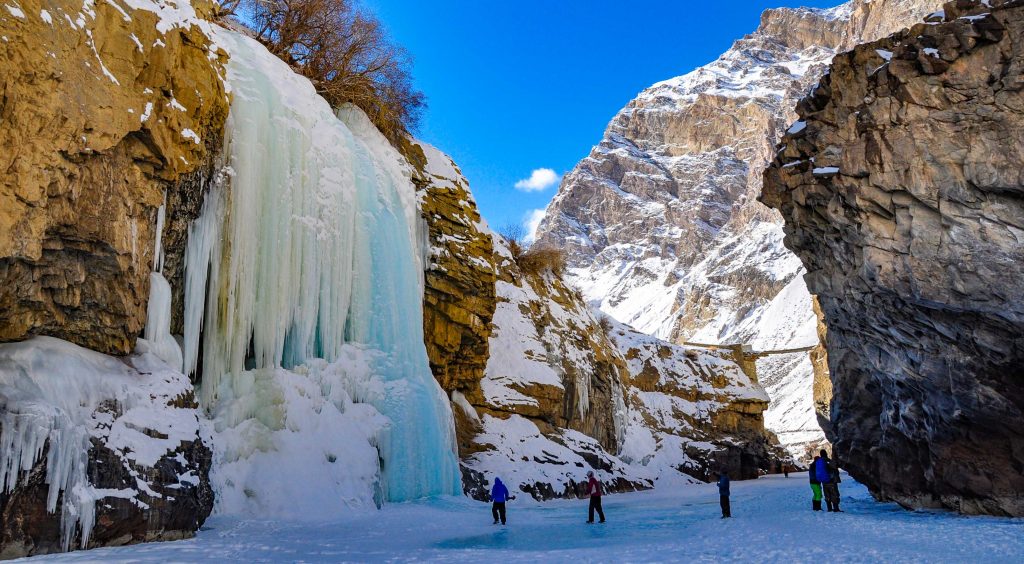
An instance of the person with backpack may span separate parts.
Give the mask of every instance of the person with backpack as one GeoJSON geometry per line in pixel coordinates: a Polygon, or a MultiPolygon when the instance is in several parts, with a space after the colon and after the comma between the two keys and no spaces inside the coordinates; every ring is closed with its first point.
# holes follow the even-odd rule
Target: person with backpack
{"type": "Polygon", "coordinates": [[[821,484],[824,494],[828,512],[835,512],[838,505],[836,498],[838,497],[838,487],[833,481],[832,463],[828,456],[827,450],[822,449],[819,456],[816,460],[814,465],[816,477],[821,484]]]}
{"type": "Polygon", "coordinates": [[[722,518],[731,518],[730,495],[730,480],[727,471],[724,470],[719,473],[717,484],[720,496],[720,503],[722,514],[722,518]]]}
{"type": "Polygon", "coordinates": [[[590,498],[587,523],[594,523],[594,513],[597,512],[600,517],[600,523],[605,523],[605,516],[602,508],[601,499],[603,492],[603,487],[601,483],[595,476],[592,470],[587,472],[588,481],[586,491],[590,498]]]}
{"type": "Polygon", "coordinates": [[[817,466],[820,459],[820,456],[815,456],[809,467],[809,480],[813,495],[812,502],[812,511],[821,511],[822,507],[821,504],[823,493],[821,484],[817,476],[817,466]]]}
{"type": "Polygon", "coordinates": [[[824,494],[826,503],[830,512],[843,512],[840,508],[840,499],[839,484],[841,480],[838,463],[835,459],[826,459],[826,466],[829,477],[829,481],[824,487],[824,494]]]}
{"type": "Polygon", "coordinates": [[[492,488],[490,496],[492,501],[492,508],[493,524],[498,524],[499,518],[502,525],[506,525],[506,502],[509,498],[509,492],[506,486],[499,478],[495,478],[495,482],[492,488]]]}

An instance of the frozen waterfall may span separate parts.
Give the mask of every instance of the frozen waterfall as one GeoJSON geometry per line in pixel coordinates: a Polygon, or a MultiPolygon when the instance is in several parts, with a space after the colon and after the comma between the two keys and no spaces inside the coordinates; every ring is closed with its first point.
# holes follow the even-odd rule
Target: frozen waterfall
{"type": "Polygon", "coordinates": [[[377,495],[393,501],[458,492],[459,478],[450,405],[431,374],[423,342],[421,261],[414,190],[398,154],[358,109],[334,112],[309,83],[251,39],[230,31],[217,30],[217,41],[229,51],[228,82],[233,97],[226,133],[227,172],[207,196],[203,212],[191,228],[186,261],[184,371],[202,373],[201,402],[214,421],[215,432],[229,443],[215,446],[224,472],[213,481],[246,493],[237,499],[265,495],[287,483],[287,491],[295,491],[297,478],[326,481],[297,485],[311,491],[310,504],[350,504],[366,501],[352,492],[378,473],[377,495]],[[243,464],[248,458],[281,452],[277,463],[243,464]],[[359,411],[369,403],[388,420],[359,411]],[[348,468],[363,481],[351,487],[338,485],[353,477],[348,468]],[[310,472],[309,464],[324,465],[323,473],[310,472]],[[255,469],[280,475],[253,477],[255,469]],[[310,449],[295,449],[306,440],[310,449]]]}

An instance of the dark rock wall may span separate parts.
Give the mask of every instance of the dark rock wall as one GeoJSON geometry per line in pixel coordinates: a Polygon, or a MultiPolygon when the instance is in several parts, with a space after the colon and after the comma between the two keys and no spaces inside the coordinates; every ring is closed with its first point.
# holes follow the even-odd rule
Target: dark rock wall
{"type": "Polygon", "coordinates": [[[944,16],[835,58],[829,75],[796,108],[806,127],[782,140],[776,160],[766,171],[762,200],[785,215],[786,244],[805,262],[809,290],[818,296],[828,325],[828,358],[834,389],[831,418],[837,456],[854,477],[866,483],[878,497],[913,507],[943,506],[968,513],[1024,516],[1024,155],[1024,2],[947,2],[944,16]]]}

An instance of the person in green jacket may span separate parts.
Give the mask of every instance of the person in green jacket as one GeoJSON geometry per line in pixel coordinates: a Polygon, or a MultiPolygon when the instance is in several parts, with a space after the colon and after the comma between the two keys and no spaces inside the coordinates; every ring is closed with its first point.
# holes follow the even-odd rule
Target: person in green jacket
{"type": "Polygon", "coordinates": [[[809,476],[810,486],[813,492],[812,505],[812,511],[822,511],[822,500],[823,494],[821,484],[816,474],[816,468],[817,464],[820,459],[820,456],[815,456],[809,467],[809,476]]]}

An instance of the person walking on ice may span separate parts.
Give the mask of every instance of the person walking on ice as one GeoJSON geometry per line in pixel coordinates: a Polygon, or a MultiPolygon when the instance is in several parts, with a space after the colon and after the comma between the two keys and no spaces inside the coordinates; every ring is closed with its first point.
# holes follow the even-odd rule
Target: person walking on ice
{"type": "Polygon", "coordinates": [[[822,509],[821,505],[823,492],[821,484],[817,476],[817,467],[820,456],[815,456],[809,467],[809,476],[810,486],[813,492],[812,505],[812,511],[821,511],[822,509]]]}
{"type": "Polygon", "coordinates": [[[731,517],[730,496],[730,479],[726,470],[722,470],[719,474],[717,484],[720,496],[720,502],[723,519],[731,517]]]}
{"type": "Polygon", "coordinates": [[[499,478],[495,478],[495,482],[490,495],[492,502],[492,508],[493,524],[498,524],[499,518],[502,525],[506,525],[506,502],[509,497],[509,492],[506,486],[499,478]]]}
{"type": "Polygon", "coordinates": [[[600,517],[600,523],[605,523],[605,516],[603,512],[601,501],[603,491],[603,487],[601,483],[595,476],[592,470],[587,472],[588,481],[587,488],[587,493],[590,498],[587,523],[593,523],[595,510],[600,517]]]}

